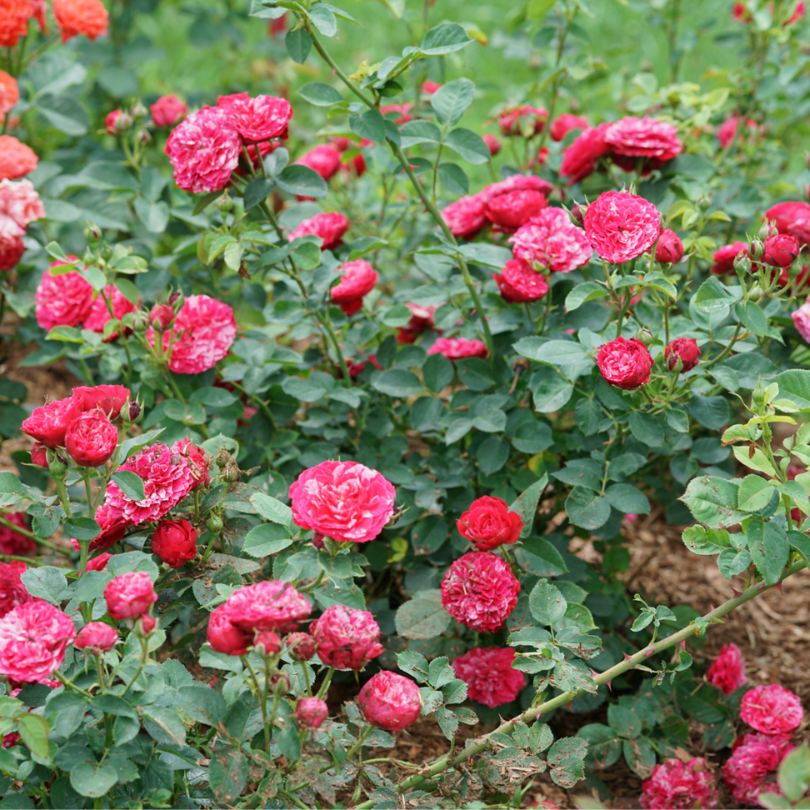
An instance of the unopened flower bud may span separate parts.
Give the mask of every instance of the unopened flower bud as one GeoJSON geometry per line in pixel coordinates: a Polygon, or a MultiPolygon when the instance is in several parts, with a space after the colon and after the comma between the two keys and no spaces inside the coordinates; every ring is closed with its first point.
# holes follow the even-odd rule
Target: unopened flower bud
{"type": "Polygon", "coordinates": [[[711,205],[711,200],[706,197],[701,197],[698,202],[698,206],[702,211],[706,211],[711,205]]]}
{"type": "Polygon", "coordinates": [[[67,466],[65,462],[61,460],[58,456],[54,456],[49,463],[49,468],[51,475],[55,478],[60,478],[64,477],[67,471],[67,466]]]}
{"type": "Polygon", "coordinates": [[[750,258],[744,253],[739,253],[734,260],[734,267],[736,271],[746,273],[751,271],[752,264],[750,258]]]}
{"type": "Polygon", "coordinates": [[[148,316],[142,310],[135,313],[133,320],[133,331],[140,333],[145,333],[149,326],[148,316]]]}
{"type": "Polygon", "coordinates": [[[213,513],[206,522],[206,526],[212,535],[218,536],[221,532],[223,527],[223,522],[221,517],[213,513]]]}
{"type": "Polygon", "coordinates": [[[130,113],[133,118],[137,120],[147,117],[148,112],[147,108],[146,108],[139,99],[131,108],[130,113]]]}
{"type": "Polygon", "coordinates": [[[573,220],[580,224],[582,224],[584,220],[584,216],[587,210],[587,206],[582,205],[578,203],[575,203],[571,211],[570,215],[573,220]]]}
{"type": "Polygon", "coordinates": [[[125,132],[133,123],[132,117],[127,113],[120,110],[113,110],[105,117],[105,128],[107,133],[113,136],[118,136],[125,132]]]}
{"type": "Polygon", "coordinates": [[[641,329],[637,335],[637,339],[639,339],[645,346],[649,347],[654,341],[654,337],[650,331],[645,329],[641,329]]]}
{"type": "Polygon", "coordinates": [[[328,707],[325,701],[316,697],[302,697],[298,699],[293,715],[299,727],[307,729],[315,729],[320,727],[328,715],[328,707]]]}
{"type": "Polygon", "coordinates": [[[156,626],[156,621],[150,614],[144,614],[141,618],[137,626],[140,635],[145,636],[150,635],[156,626]]]}
{"type": "Polygon", "coordinates": [[[152,139],[152,137],[148,130],[143,129],[138,131],[137,136],[140,141],[144,144],[148,144],[152,139]]]}
{"type": "Polygon", "coordinates": [[[324,535],[316,532],[312,539],[312,545],[319,551],[326,549],[326,545],[324,541],[324,535]]]}
{"type": "Polygon", "coordinates": [[[760,239],[756,238],[752,239],[748,247],[748,254],[752,259],[756,260],[762,257],[764,250],[764,242],[760,239]]]}
{"type": "Polygon", "coordinates": [[[170,296],[169,302],[172,306],[175,313],[178,313],[185,303],[185,297],[182,292],[178,291],[170,296]]]}
{"type": "Polygon", "coordinates": [[[771,222],[766,222],[760,227],[759,232],[759,237],[763,240],[767,238],[771,233],[771,222]]]}
{"type": "Polygon", "coordinates": [[[291,657],[298,662],[304,662],[308,661],[314,656],[317,649],[317,645],[315,639],[310,634],[303,632],[294,632],[286,637],[285,642],[291,657]]]}
{"type": "Polygon", "coordinates": [[[257,633],[254,643],[254,651],[261,657],[268,657],[277,654],[281,648],[281,638],[274,632],[265,630],[257,633]]]}
{"type": "Polygon", "coordinates": [[[128,403],[121,409],[120,416],[125,423],[131,424],[136,422],[142,413],[141,405],[137,401],[128,403]]]}
{"type": "Polygon", "coordinates": [[[288,677],[282,673],[276,673],[271,676],[269,683],[269,689],[271,693],[281,696],[290,692],[290,682],[288,677]]]}
{"type": "Polygon", "coordinates": [[[232,211],[234,207],[234,203],[232,199],[225,193],[217,202],[217,206],[220,212],[224,215],[228,214],[232,211]]]}
{"type": "Polygon", "coordinates": [[[84,231],[84,237],[89,244],[95,245],[102,239],[102,230],[97,224],[88,222],[88,223],[84,231]]]}
{"type": "Polygon", "coordinates": [[[173,308],[168,304],[156,304],[149,313],[149,321],[155,328],[159,328],[165,330],[169,328],[175,316],[173,308]]]}

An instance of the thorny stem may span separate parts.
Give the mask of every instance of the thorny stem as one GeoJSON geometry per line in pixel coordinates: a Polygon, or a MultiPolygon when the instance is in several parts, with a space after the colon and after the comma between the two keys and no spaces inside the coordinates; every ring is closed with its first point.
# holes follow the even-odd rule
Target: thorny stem
{"type": "MultiPolygon", "coordinates": [[[[403,781],[398,788],[399,794],[418,785],[449,767],[453,767],[486,749],[490,743],[490,737],[495,734],[507,734],[520,722],[528,724],[540,716],[565,705],[585,693],[585,688],[564,693],[535,707],[530,708],[511,720],[500,725],[492,732],[484,736],[475,744],[467,748],[454,759],[445,754],[421,772],[403,781]]],[[[645,662],[653,655],[661,653],[692,636],[698,634],[698,628],[692,623],[680,631],[645,648],[617,665],[594,677],[594,684],[602,685],[645,662]]],[[[773,587],[760,583],[755,583],[741,594],[706,614],[703,618],[710,621],[720,619],[737,608],[773,587]]],[[[793,564],[787,571],[781,582],[806,567],[804,560],[793,564]]],[[[371,810],[375,805],[373,800],[356,806],[355,810],[371,810]]]]}

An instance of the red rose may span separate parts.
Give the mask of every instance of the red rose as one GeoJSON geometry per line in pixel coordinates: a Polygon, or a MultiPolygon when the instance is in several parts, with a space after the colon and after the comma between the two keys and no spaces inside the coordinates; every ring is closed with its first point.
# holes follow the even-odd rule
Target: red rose
{"type": "Polygon", "coordinates": [[[31,463],[46,469],[48,469],[49,466],[47,458],[47,450],[45,446],[39,443],[35,443],[31,451],[31,463]]]}
{"type": "Polygon", "coordinates": [[[348,317],[359,311],[362,307],[364,296],[373,290],[379,277],[377,272],[363,258],[345,263],[336,269],[343,274],[338,284],[331,289],[331,299],[348,317]]]}
{"type": "Polygon", "coordinates": [[[769,236],[764,243],[764,251],[762,257],[762,261],[773,266],[783,268],[790,266],[799,254],[801,247],[796,237],[791,234],[779,234],[769,236]]]}
{"type": "Polygon", "coordinates": [[[660,236],[656,246],[655,257],[656,261],[663,264],[673,264],[678,263],[683,259],[684,251],[682,241],[674,231],[667,229],[660,236]]]}
{"type": "Polygon", "coordinates": [[[711,270],[714,275],[720,275],[734,271],[734,261],[738,255],[742,253],[747,255],[747,246],[744,242],[737,241],[731,245],[723,246],[713,254],[713,259],[714,263],[711,270]]]}
{"type": "Polygon", "coordinates": [[[439,305],[420,305],[409,301],[406,305],[412,313],[410,320],[407,326],[398,328],[397,342],[405,344],[413,344],[418,336],[424,331],[429,328],[435,329],[435,324],[434,317],[439,305]]]}
{"type": "Polygon", "coordinates": [[[614,263],[625,263],[645,253],[657,240],[661,234],[661,216],[654,205],[641,197],[625,192],[608,191],[602,194],[588,208],[584,217],[585,232],[593,248],[602,259],[614,263]]]}
{"type": "Polygon", "coordinates": [[[187,113],[188,105],[180,100],[176,95],[169,95],[159,98],[150,108],[153,122],[156,127],[168,127],[173,126],[183,119],[187,113]]]}
{"type": "Polygon", "coordinates": [[[172,568],[178,568],[195,558],[197,551],[197,531],[187,520],[171,520],[159,522],[152,540],[152,551],[164,562],[172,568]]]}
{"type": "Polygon", "coordinates": [[[501,545],[515,543],[519,537],[524,525],[522,518],[518,513],[510,511],[505,501],[500,498],[489,496],[485,496],[475,500],[457,521],[457,527],[460,534],[471,542],[478,551],[489,551],[501,545]]]}
{"type": "Polygon", "coordinates": [[[104,595],[109,615],[115,620],[124,620],[138,618],[148,611],[152,605],[158,598],[149,574],[144,571],[135,571],[116,576],[105,588],[104,595]]]}
{"type": "Polygon", "coordinates": [[[608,122],[595,127],[588,127],[565,149],[559,172],[562,176],[570,178],[569,185],[582,180],[594,172],[597,160],[611,151],[604,138],[606,131],[611,126],[608,122]]]}
{"type": "Polygon", "coordinates": [[[665,359],[668,361],[669,369],[675,371],[679,358],[682,365],[681,371],[686,373],[698,365],[698,359],[701,355],[696,339],[678,338],[665,347],[665,359]]]}
{"type": "Polygon", "coordinates": [[[498,195],[486,203],[486,215],[490,222],[504,232],[513,232],[546,207],[549,203],[541,191],[528,190],[517,190],[498,195]]]}
{"type": "Polygon", "coordinates": [[[66,431],[65,446],[69,455],[79,466],[88,467],[97,467],[106,463],[114,454],[118,440],[118,431],[104,415],[98,412],[89,412],[83,414],[71,422],[66,431]]]}
{"type": "Polygon", "coordinates": [[[637,337],[630,340],[621,337],[601,346],[599,349],[596,361],[602,376],[610,385],[614,385],[625,390],[633,390],[649,382],[653,360],[646,346],[637,337]]]}
{"type": "Polygon", "coordinates": [[[111,419],[117,419],[123,406],[132,399],[130,389],[120,385],[99,385],[92,387],[77,387],[72,390],[72,399],[79,402],[84,413],[99,410],[111,419]]]}
{"type": "Polygon", "coordinates": [[[473,238],[487,225],[486,208],[486,200],[480,195],[464,196],[442,209],[441,215],[452,234],[457,238],[468,240],[473,238]]]}
{"type": "Polygon", "coordinates": [[[342,214],[335,212],[333,213],[321,213],[300,223],[288,236],[289,241],[308,235],[318,236],[322,241],[321,247],[325,250],[331,250],[341,245],[343,237],[348,229],[350,224],[348,219],[342,214]]]}
{"type": "Polygon", "coordinates": [[[213,611],[209,619],[207,631],[207,641],[214,650],[223,654],[240,656],[247,654],[247,649],[251,644],[251,635],[232,624],[228,616],[228,609],[227,604],[222,604],[213,611]]]}
{"type": "Polygon", "coordinates": [[[456,676],[467,684],[468,698],[493,708],[514,701],[526,684],[526,678],[524,674],[513,667],[515,652],[513,648],[487,648],[475,647],[454,660],[452,664],[456,676]]]}
{"type": "Polygon", "coordinates": [[[796,201],[794,202],[784,202],[773,206],[766,211],[763,221],[772,221],[780,234],[790,234],[796,237],[802,245],[810,245],[810,204],[803,202],[796,201]]]}
{"type": "Polygon", "coordinates": [[[74,646],[91,654],[99,655],[112,649],[118,640],[118,634],[114,628],[104,622],[96,621],[87,624],[80,630],[74,642],[74,646]]]}
{"type": "Polygon", "coordinates": [[[546,277],[541,273],[534,270],[528,262],[518,259],[510,259],[501,271],[501,275],[493,274],[493,278],[496,282],[504,300],[510,303],[525,303],[540,299],[547,294],[549,287],[546,277]]]}
{"type": "Polygon", "coordinates": [[[468,358],[473,357],[485,358],[489,354],[486,346],[481,340],[471,339],[461,338],[438,338],[427,351],[428,355],[439,353],[451,360],[468,358]]]}
{"type": "Polygon", "coordinates": [[[73,397],[54,401],[34,410],[31,416],[24,420],[21,427],[22,431],[46,447],[54,449],[64,445],[65,437],[69,424],[82,414],[82,406],[73,397]]]}
{"type": "Polygon", "coordinates": [[[563,140],[569,131],[578,129],[582,130],[586,129],[589,125],[588,119],[583,116],[578,116],[571,113],[563,113],[554,120],[550,129],[550,133],[552,140],[558,142],[563,140]]]}
{"type": "Polygon", "coordinates": [[[295,161],[296,164],[305,166],[311,169],[321,176],[326,181],[330,180],[339,170],[341,163],[341,153],[334,145],[328,144],[321,144],[304,154],[302,157],[295,161]]]}

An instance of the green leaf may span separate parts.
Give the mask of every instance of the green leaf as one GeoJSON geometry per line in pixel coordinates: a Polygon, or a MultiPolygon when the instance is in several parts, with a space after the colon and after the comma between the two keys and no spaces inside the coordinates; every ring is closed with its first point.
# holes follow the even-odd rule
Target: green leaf
{"type": "Polygon", "coordinates": [[[737,302],[740,298],[741,292],[733,292],[730,288],[725,286],[717,277],[712,276],[700,286],[695,296],[694,301],[695,306],[700,310],[707,313],[717,312],[737,302]]]}
{"type": "Polygon", "coordinates": [[[83,106],[73,96],[45,94],[36,99],[34,106],[48,121],[56,129],[70,136],[81,136],[87,134],[89,126],[89,117],[83,106]]]}
{"type": "Polygon", "coordinates": [[[440,123],[447,126],[454,126],[461,118],[474,99],[475,91],[475,84],[467,78],[460,78],[445,84],[431,96],[430,101],[440,123]]]}
{"type": "Polygon", "coordinates": [[[119,487],[126,497],[134,501],[143,501],[145,497],[144,480],[134,472],[126,470],[122,470],[112,474],[112,479],[119,487]]]}
{"type": "Polygon", "coordinates": [[[567,603],[560,590],[546,580],[541,579],[534,587],[529,597],[529,605],[532,615],[541,626],[551,626],[564,617],[567,607],[567,603]]]}
{"type": "Polygon", "coordinates": [[[222,695],[209,686],[201,683],[195,683],[180,688],[177,693],[179,705],[193,720],[213,728],[217,726],[220,721],[225,719],[227,712],[226,702],[222,695]]]}
{"type": "Polygon", "coordinates": [[[631,431],[634,437],[643,444],[652,447],[658,447],[662,445],[664,441],[664,432],[659,419],[651,414],[638,411],[633,411],[629,416],[628,420],[631,431]]]}
{"type": "Polygon", "coordinates": [[[91,798],[97,798],[105,795],[118,783],[118,774],[115,768],[109,765],[100,765],[96,763],[80,762],[71,769],[70,776],[70,783],[74,790],[81,795],[91,798]]]}
{"type": "Polygon", "coordinates": [[[551,542],[544,538],[536,538],[528,537],[523,539],[521,545],[515,551],[516,560],[523,570],[532,575],[543,577],[558,576],[568,572],[565,562],[557,549],[551,542]]]}
{"type": "Polygon", "coordinates": [[[423,378],[426,387],[434,393],[438,393],[451,383],[455,374],[454,366],[450,360],[440,353],[436,353],[428,357],[422,368],[423,378]]]}
{"type": "Polygon", "coordinates": [[[588,753],[585,761],[589,770],[604,770],[615,764],[621,756],[621,742],[612,728],[599,723],[595,723],[584,726],[576,733],[588,742],[588,753]]]}
{"type": "Polygon", "coordinates": [[[519,339],[513,348],[519,354],[532,360],[557,366],[561,366],[582,363],[591,359],[583,347],[578,342],[563,340],[546,340],[530,337],[519,339]]]}
{"type": "Polygon", "coordinates": [[[805,743],[790,752],[780,763],[778,771],[778,782],[787,799],[795,805],[802,797],[810,785],[810,747],[805,743]]]}
{"type": "Polygon", "coordinates": [[[408,370],[399,368],[392,368],[376,374],[372,381],[372,387],[384,394],[400,398],[415,395],[423,392],[424,388],[415,373],[408,370]]]}
{"type": "Polygon", "coordinates": [[[277,553],[288,547],[292,544],[292,540],[289,536],[290,532],[288,528],[274,524],[261,524],[246,534],[242,551],[254,557],[267,557],[277,553]]]}
{"type": "Polygon", "coordinates": [[[497,436],[489,436],[480,446],[478,450],[478,465],[480,470],[486,474],[492,474],[503,468],[507,461],[509,456],[509,443],[503,439],[497,436]]]}
{"type": "Polygon", "coordinates": [[[457,128],[448,133],[443,144],[452,149],[469,163],[476,165],[487,163],[491,158],[488,147],[480,135],[466,128],[457,128]]]}
{"type": "Polygon", "coordinates": [[[49,726],[46,720],[41,716],[28,713],[16,718],[17,730],[25,745],[37,756],[47,760],[49,756],[49,741],[48,736],[49,726]]]}
{"type": "Polygon", "coordinates": [[[60,569],[50,566],[42,566],[37,568],[30,568],[22,573],[21,578],[22,582],[31,596],[43,599],[53,604],[58,605],[67,586],[67,579],[60,569]]]}
{"type": "Polygon", "coordinates": [[[724,529],[741,522],[747,515],[738,510],[738,485],[724,479],[705,476],[691,480],[685,493],[680,499],[687,505],[696,520],[711,528],[724,529]]]}
{"type": "Polygon", "coordinates": [[[454,163],[445,162],[439,165],[437,171],[438,178],[444,188],[453,194],[466,195],[469,191],[469,179],[466,173],[461,167],[454,163]]]}
{"type": "Polygon", "coordinates": [[[300,196],[310,197],[318,199],[325,197],[328,191],[327,183],[319,174],[309,167],[298,164],[294,164],[287,167],[274,178],[279,187],[286,192],[300,196]]]}
{"type": "Polygon", "coordinates": [[[789,400],[798,406],[802,411],[810,410],[810,370],[794,369],[777,374],[773,381],[778,383],[780,397],[789,400]]]}
{"type": "Polygon", "coordinates": [[[583,303],[607,296],[609,293],[605,286],[596,282],[586,282],[576,286],[568,294],[565,301],[565,308],[567,312],[572,312],[579,308],[583,303]]]}
{"type": "Polygon", "coordinates": [[[517,512],[523,521],[523,528],[520,534],[520,538],[528,537],[531,533],[533,526],[538,504],[542,493],[548,484],[548,477],[544,474],[541,478],[521,493],[518,497],[509,507],[509,511],[517,512]]]}
{"type": "Polygon", "coordinates": [[[723,396],[705,397],[694,395],[688,404],[689,412],[699,423],[712,430],[720,430],[730,420],[730,412],[727,400],[723,396]]]}
{"type": "Polygon", "coordinates": [[[303,28],[293,28],[288,31],[285,38],[285,43],[288,54],[293,61],[299,64],[303,64],[306,60],[311,50],[313,44],[313,40],[309,33],[303,28]]]}
{"type": "Polygon", "coordinates": [[[567,404],[574,392],[574,386],[559,375],[549,375],[541,378],[533,390],[533,399],[535,410],[541,413],[554,413],[560,410],[567,404]]]}
{"type": "Polygon", "coordinates": [[[441,597],[441,591],[437,589],[429,589],[418,592],[415,598],[401,605],[395,615],[395,626],[398,634],[410,639],[431,639],[441,635],[449,626],[451,618],[445,609],[441,597]]]}
{"type": "Polygon", "coordinates": [[[400,131],[402,148],[407,149],[419,144],[428,143],[440,143],[442,139],[442,134],[440,130],[433,122],[420,119],[416,119],[407,122],[400,127],[400,131]]]}
{"type": "Polygon", "coordinates": [[[281,730],[274,733],[274,741],[278,745],[282,755],[293,761],[300,759],[301,755],[301,742],[297,725],[294,721],[289,720],[281,730]]]}
{"type": "Polygon", "coordinates": [[[728,531],[708,529],[702,526],[694,526],[683,530],[682,538],[686,546],[693,552],[700,555],[714,555],[729,548],[730,542],[728,531]]]}
{"type": "Polygon", "coordinates": [[[337,21],[334,13],[322,3],[312,6],[309,12],[309,16],[312,22],[321,34],[326,37],[331,38],[335,37],[337,30],[337,21]]]}
{"type": "Polygon", "coordinates": [[[159,234],[165,231],[169,221],[169,207],[165,201],[150,202],[140,197],[135,199],[134,204],[135,210],[140,221],[149,232],[159,234]]]}
{"type": "Polygon", "coordinates": [[[582,487],[575,487],[567,498],[565,506],[569,518],[574,525],[594,531],[606,523],[610,517],[611,507],[607,499],[596,492],[582,487]]]}
{"type": "Polygon", "coordinates": [[[249,761],[243,751],[230,748],[215,750],[210,761],[209,782],[216,801],[222,805],[233,805],[237,802],[247,783],[249,768],[249,761]]]}
{"type": "Polygon", "coordinates": [[[243,197],[245,211],[248,211],[263,202],[271,192],[275,185],[273,180],[263,176],[252,179],[245,190],[243,197]]]}
{"type": "Polygon", "coordinates": [[[330,85],[322,82],[312,82],[305,85],[297,91],[300,95],[309,102],[317,106],[330,106],[342,102],[343,98],[340,92],[330,85]]]}
{"type": "Polygon", "coordinates": [[[102,531],[99,525],[94,519],[81,517],[74,517],[65,521],[63,525],[64,532],[68,537],[83,541],[89,541],[95,538],[102,531]]]}
{"type": "Polygon", "coordinates": [[[360,114],[356,113],[351,115],[349,120],[350,130],[362,138],[378,143],[383,143],[386,136],[386,132],[385,121],[379,111],[375,110],[368,110],[360,114]]]}
{"type": "Polygon", "coordinates": [[[261,515],[274,523],[279,524],[288,528],[292,526],[293,516],[291,508],[280,501],[263,493],[256,493],[250,497],[250,501],[261,515]]]}
{"type": "Polygon", "coordinates": [[[457,51],[465,47],[473,41],[462,26],[455,23],[446,22],[434,27],[427,32],[419,48],[422,53],[429,56],[438,56],[457,51]]]}
{"type": "Polygon", "coordinates": [[[768,326],[768,321],[767,317],[759,306],[754,301],[744,301],[735,305],[735,312],[737,316],[746,327],[757,336],[762,337],[767,334],[768,326]]]}
{"type": "Polygon", "coordinates": [[[650,514],[650,509],[649,499],[638,489],[630,484],[614,484],[605,491],[605,496],[612,507],[626,514],[650,514]]]}
{"type": "Polygon", "coordinates": [[[655,750],[650,742],[644,739],[638,739],[636,740],[625,740],[623,743],[623,752],[628,765],[637,775],[643,779],[649,778],[656,764],[656,757],[655,750]]]}
{"type": "Polygon", "coordinates": [[[775,490],[774,486],[765,479],[757,475],[748,475],[742,481],[739,488],[738,497],[738,508],[744,512],[757,512],[767,507],[775,490]]]}
{"type": "Polygon", "coordinates": [[[547,759],[552,780],[558,785],[566,789],[571,789],[580,780],[584,778],[584,762],[587,751],[587,742],[579,737],[559,739],[549,750],[547,759]]]}
{"type": "Polygon", "coordinates": [[[746,532],[748,539],[748,546],[753,562],[767,584],[774,585],[781,579],[790,554],[790,548],[785,530],[774,522],[757,519],[748,524],[746,532]]]}
{"type": "Polygon", "coordinates": [[[739,551],[733,548],[727,548],[720,552],[717,561],[719,570],[725,578],[730,579],[741,574],[750,566],[752,559],[749,551],[744,549],[739,551]]]}
{"type": "Polygon", "coordinates": [[[530,21],[540,21],[545,15],[554,5],[557,0],[530,0],[526,10],[526,19],[530,21]]]}

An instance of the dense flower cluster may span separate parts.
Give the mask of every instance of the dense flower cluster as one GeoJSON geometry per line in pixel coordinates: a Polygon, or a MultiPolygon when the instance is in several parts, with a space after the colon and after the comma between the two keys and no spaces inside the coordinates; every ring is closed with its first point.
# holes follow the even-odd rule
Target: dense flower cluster
{"type": "Polygon", "coordinates": [[[493,708],[514,701],[526,684],[525,674],[513,668],[515,653],[514,648],[487,648],[475,647],[455,659],[452,664],[456,676],[467,684],[467,694],[470,699],[493,708]]]}
{"type": "Polygon", "coordinates": [[[719,797],[715,780],[703,758],[694,758],[687,763],[672,759],[656,765],[650,777],[643,782],[639,803],[644,810],[691,810],[696,807],[705,810],[719,806],[719,797]]]}

